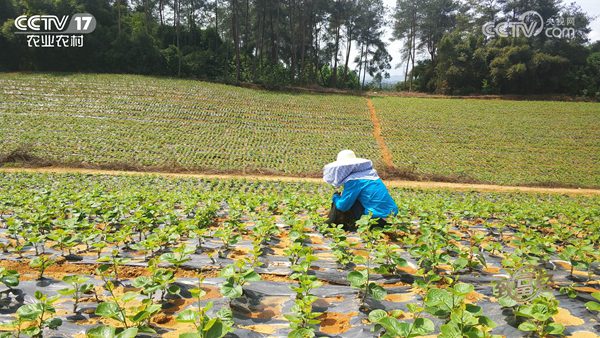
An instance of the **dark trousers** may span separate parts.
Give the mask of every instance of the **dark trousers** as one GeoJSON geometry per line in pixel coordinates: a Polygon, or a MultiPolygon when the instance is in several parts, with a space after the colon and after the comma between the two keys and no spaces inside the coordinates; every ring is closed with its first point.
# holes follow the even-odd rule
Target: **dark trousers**
{"type": "MultiPolygon", "coordinates": [[[[356,221],[360,219],[364,214],[364,208],[361,203],[357,200],[351,208],[347,211],[342,211],[336,208],[335,203],[332,202],[328,217],[327,224],[342,224],[345,231],[356,231],[356,221]]],[[[387,222],[383,219],[378,219],[377,227],[383,227],[387,222]]]]}

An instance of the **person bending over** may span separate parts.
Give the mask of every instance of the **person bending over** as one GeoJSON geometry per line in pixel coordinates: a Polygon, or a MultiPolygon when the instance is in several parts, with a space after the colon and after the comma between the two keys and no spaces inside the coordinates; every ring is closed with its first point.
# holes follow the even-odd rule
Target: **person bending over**
{"type": "Polygon", "coordinates": [[[343,193],[335,192],[332,198],[332,203],[327,222],[331,224],[343,224],[346,230],[355,230],[355,222],[363,215],[371,214],[373,218],[378,218],[378,226],[385,226],[387,218],[398,213],[398,207],[384,184],[373,167],[372,161],[362,158],[357,158],[353,150],[343,150],[338,153],[336,161],[328,164],[323,169],[323,180],[337,188],[343,187],[343,193]]]}

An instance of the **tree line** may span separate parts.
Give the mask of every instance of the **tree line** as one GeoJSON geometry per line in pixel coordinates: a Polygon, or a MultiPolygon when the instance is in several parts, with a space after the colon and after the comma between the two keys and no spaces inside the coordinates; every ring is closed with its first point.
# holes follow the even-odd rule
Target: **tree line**
{"type": "Polygon", "coordinates": [[[318,86],[348,89],[357,89],[381,85],[393,67],[400,67],[406,79],[395,86],[400,90],[412,90],[452,94],[487,93],[565,93],[579,95],[600,95],[600,44],[588,42],[590,17],[575,5],[565,5],[559,0],[398,0],[394,8],[387,8],[381,0],[43,0],[0,0],[0,70],[72,71],[151,74],[196,78],[229,83],[256,83],[268,87],[293,86],[318,86]],[[86,35],[83,48],[28,48],[24,36],[15,34],[14,19],[18,16],[39,14],[70,15],[84,12],[92,13],[98,22],[94,33],[86,35]],[[548,20],[574,18],[577,35],[550,39],[542,34],[534,37],[485,37],[481,27],[486,22],[500,22],[508,18],[515,18],[528,10],[535,10],[548,20]],[[401,51],[390,51],[388,31],[403,44],[401,51]],[[393,61],[391,53],[400,52],[400,58],[393,61]]]}

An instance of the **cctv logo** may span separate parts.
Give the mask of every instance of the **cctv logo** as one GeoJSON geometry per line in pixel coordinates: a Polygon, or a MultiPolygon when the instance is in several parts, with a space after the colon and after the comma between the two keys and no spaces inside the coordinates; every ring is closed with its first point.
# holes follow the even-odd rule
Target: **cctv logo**
{"type": "Polygon", "coordinates": [[[96,26],[96,21],[93,15],[86,13],[76,13],[69,21],[69,16],[43,15],[32,15],[34,16],[21,15],[15,19],[14,24],[17,30],[15,34],[25,35],[28,47],[40,47],[44,48],[65,47],[83,47],[83,34],[88,34],[94,31],[96,26]]]}
{"type": "Polygon", "coordinates": [[[496,24],[493,22],[488,22],[483,25],[482,28],[483,33],[488,37],[492,37],[496,36],[503,37],[518,37],[522,35],[529,38],[530,37],[539,35],[542,31],[544,27],[544,21],[541,15],[535,11],[527,11],[519,16],[516,22],[507,21],[496,24]]]}
{"type": "Polygon", "coordinates": [[[26,15],[22,15],[17,17],[14,23],[16,28],[21,31],[40,31],[40,29],[47,32],[55,30],[56,31],[62,31],[66,28],[66,24],[68,20],[69,16],[64,16],[59,20],[58,16],[52,15],[35,15],[28,18],[26,15]]]}
{"type": "Polygon", "coordinates": [[[14,24],[18,31],[17,34],[39,33],[52,34],[56,34],[60,33],[67,34],[87,34],[93,32],[96,26],[96,21],[93,15],[86,13],[78,13],[73,16],[69,22],[69,16],[59,17],[55,15],[32,15],[34,16],[21,15],[15,19],[14,24]]]}

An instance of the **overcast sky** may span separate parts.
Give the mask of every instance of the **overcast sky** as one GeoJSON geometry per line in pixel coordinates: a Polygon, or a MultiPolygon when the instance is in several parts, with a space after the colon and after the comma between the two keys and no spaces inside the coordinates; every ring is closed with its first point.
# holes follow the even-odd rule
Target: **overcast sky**
{"type": "MultiPolygon", "coordinates": [[[[591,32],[588,37],[592,42],[600,39],[600,0],[566,0],[565,3],[575,2],[589,15],[596,18],[590,23],[591,32]]],[[[392,68],[390,71],[391,76],[396,77],[403,74],[403,72],[400,68],[396,69],[396,67],[400,61],[400,53],[401,43],[398,41],[389,41],[388,50],[393,57],[392,68]]],[[[395,8],[396,0],[383,0],[386,6],[392,9],[395,8]]],[[[391,33],[388,28],[387,37],[388,35],[387,41],[391,37],[391,33]]],[[[349,60],[353,60],[354,56],[353,57],[349,60]]]]}

